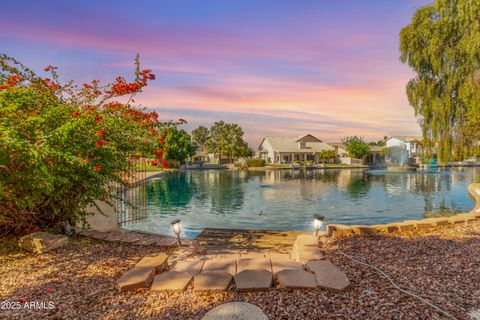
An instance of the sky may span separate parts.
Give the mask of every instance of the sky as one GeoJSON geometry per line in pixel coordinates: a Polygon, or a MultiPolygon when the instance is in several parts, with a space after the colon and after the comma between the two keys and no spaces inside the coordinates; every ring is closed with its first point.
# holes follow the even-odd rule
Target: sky
{"type": "Polygon", "coordinates": [[[80,84],[96,79],[111,83],[118,74],[133,79],[135,53],[140,53],[143,67],[152,69],[157,77],[134,101],[141,106],[158,111],[162,120],[188,119],[188,124],[184,128],[188,131],[200,125],[208,126],[219,120],[237,123],[244,129],[246,140],[256,149],[263,136],[280,135],[295,136],[310,133],[324,141],[335,142],[346,136],[359,135],[368,140],[378,140],[384,136],[420,134],[419,126],[405,94],[406,82],[415,75],[399,59],[399,30],[408,24],[415,10],[434,0],[244,0],[240,1],[212,0],[72,1],[17,1],[2,2],[2,18],[0,22],[0,51],[18,59],[39,73],[48,65],[58,66],[62,80],[74,80],[80,84]]]}

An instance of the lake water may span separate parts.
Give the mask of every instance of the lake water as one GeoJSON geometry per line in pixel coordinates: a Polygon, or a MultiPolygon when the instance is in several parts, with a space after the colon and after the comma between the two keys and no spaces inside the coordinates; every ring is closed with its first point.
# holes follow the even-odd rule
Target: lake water
{"type": "Polygon", "coordinates": [[[215,170],[178,172],[151,181],[146,185],[147,201],[147,218],[128,226],[127,228],[172,235],[170,221],[181,218],[182,236],[193,238],[205,228],[225,228],[279,230],[313,230],[313,214],[319,213],[326,217],[326,223],[357,224],[370,225],[404,220],[438,216],[470,211],[475,206],[467,191],[468,184],[480,181],[480,168],[443,168],[435,171],[403,173],[391,173],[384,170],[346,169],[310,170],[280,170],[257,172],[215,170]]]}

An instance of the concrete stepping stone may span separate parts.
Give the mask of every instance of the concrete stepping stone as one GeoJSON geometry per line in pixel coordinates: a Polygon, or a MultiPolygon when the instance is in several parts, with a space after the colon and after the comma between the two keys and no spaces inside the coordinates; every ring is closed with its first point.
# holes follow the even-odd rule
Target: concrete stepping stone
{"type": "Polygon", "coordinates": [[[305,271],[304,269],[291,269],[289,270],[282,270],[277,273],[277,280],[280,286],[289,289],[309,289],[316,288],[317,285],[315,276],[313,273],[305,271]]]}
{"type": "Polygon", "coordinates": [[[155,241],[155,245],[160,246],[169,247],[173,247],[178,245],[178,241],[175,239],[168,238],[164,238],[155,241]]]}
{"type": "Polygon", "coordinates": [[[323,261],[311,261],[307,263],[307,269],[314,272],[316,280],[317,286],[328,290],[335,291],[341,291],[347,288],[351,284],[346,274],[339,269],[333,264],[327,260],[323,261]]]}
{"type": "Polygon", "coordinates": [[[143,288],[148,287],[151,283],[153,279],[155,271],[153,267],[138,267],[140,268],[135,268],[128,271],[121,276],[116,282],[116,286],[117,290],[121,292],[143,288]]]}
{"type": "Polygon", "coordinates": [[[304,266],[303,263],[298,262],[290,260],[280,259],[271,259],[272,271],[275,278],[277,278],[278,271],[279,272],[285,270],[304,270],[304,266]]]}
{"type": "Polygon", "coordinates": [[[219,256],[213,257],[210,259],[206,260],[203,266],[202,272],[219,271],[227,272],[228,273],[233,276],[236,272],[237,258],[239,256],[233,256],[229,255],[227,256],[219,256]]]}
{"type": "Polygon", "coordinates": [[[246,259],[261,258],[265,258],[265,254],[263,253],[254,252],[251,252],[247,253],[241,253],[240,256],[241,259],[246,259]]]}
{"type": "Polygon", "coordinates": [[[103,240],[110,236],[110,234],[105,232],[101,232],[95,231],[94,233],[90,235],[90,237],[98,240],[103,240]]]}
{"type": "Polygon", "coordinates": [[[168,255],[164,253],[158,253],[160,254],[155,254],[143,257],[136,265],[135,268],[148,267],[155,269],[155,273],[159,273],[163,271],[168,268],[168,255]]]}
{"type": "Polygon", "coordinates": [[[421,230],[428,229],[434,227],[434,226],[432,223],[432,222],[425,220],[421,219],[423,220],[407,220],[403,222],[406,223],[410,223],[414,225],[415,227],[416,228],[421,230]]]}
{"type": "Polygon", "coordinates": [[[372,225],[372,227],[374,227],[379,231],[386,233],[392,233],[398,231],[398,227],[396,225],[390,224],[382,224],[380,225],[372,225]]]}
{"type": "Polygon", "coordinates": [[[140,238],[122,238],[121,240],[122,242],[132,244],[141,240],[140,238]]]}
{"type": "Polygon", "coordinates": [[[281,260],[291,260],[291,256],[290,254],[278,253],[268,253],[267,252],[266,257],[270,259],[281,260]]]}
{"type": "Polygon", "coordinates": [[[234,280],[238,291],[242,292],[261,291],[265,291],[269,289],[272,285],[273,280],[271,271],[259,269],[254,270],[244,270],[238,273],[234,276],[234,280]]]}
{"type": "Polygon", "coordinates": [[[237,261],[237,268],[236,273],[239,273],[245,270],[265,270],[270,272],[272,271],[270,261],[271,260],[264,257],[262,258],[242,258],[237,261]]]}
{"type": "Polygon", "coordinates": [[[357,225],[353,225],[355,226],[351,226],[351,228],[355,235],[368,236],[377,235],[378,233],[378,229],[377,229],[373,226],[357,225]]]}
{"type": "Polygon", "coordinates": [[[191,260],[187,260],[177,261],[173,268],[174,272],[175,271],[187,272],[193,276],[200,273],[202,270],[203,264],[204,266],[205,259],[189,259],[191,260]]]}
{"type": "Polygon", "coordinates": [[[151,291],[184,291],[188,286],[193,277],[191,273],[187,272],[177,271],[169,271],[155,276],[151,287],[151,291]]]}
{"type": "Polygon", "coordinates": [[[306,262],[314,260],[322,260],[324,257],[319,247],[294,245],[294,248],[292,252],[292,260],[299,262],[306,262]]]}
{"type": "Polygon", "coordinates": [[[156,244],[156,240],[150,239],[145,239],[138,241],[132,244],[135,244],[133,245],[144,246],[150,246],[156,244]]]}
{"type": "Polygon", "coordinates": [[[319,245],[319,243],[318,238],[313,235],[300,235],[296,237],[295,243],[299,245],[310,246],[314,246],[318,247],[319,245]]]}
{"type": "Polygon", "coordinates": [[[94,230],[83,229],[79,229],[81,230],[77,230],[76,233],[78,235],[87,237],[91,237],[96,233],[98,232],[94,230]]]}
{"type": "Polygon", "coordinates": [[[211,271],[205,272],[205,271],[201,273],[194,276],[194,292],[211,291],[221,291],[227,290],[232,280],[232,276],[230,273],[223,271],[211,271]]]}
{"type": "Polygon", "coordinates": [[[259,307],[249,303],[239,302],[228,302],[230,303],[225,303],[214,308],[205,314],[202,320],[268,320],[268,317],[264,313],[259,307]]]}

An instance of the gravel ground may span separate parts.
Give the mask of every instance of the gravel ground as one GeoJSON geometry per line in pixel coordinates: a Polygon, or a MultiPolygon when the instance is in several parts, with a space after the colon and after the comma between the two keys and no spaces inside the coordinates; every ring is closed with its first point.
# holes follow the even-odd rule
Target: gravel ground
{"type": "Polygon", "coordinates": [[[329,242],[324,247],[326,257],[346,272],[351,281],[351,288],[341,293],[328,292],[320,289],[288,292],[276,288],[266,292],[244,294],[232,292],[203,295],[192,294],[191,286],[187,292],[175,294],[152,293],[147,290],[118,294],[114,288],[114,282],[122,273],[130,268],[144,255],[158,252],[158,248],[140,247],[126,244],[110,243],[82,238],[77,238],[66,247],[53,252],[38,256],[18,251],[12,240],[0,240],[0,285],[1,319],[195,319],[199,319],[211,308],[227,301],[244,301],[258,305],[272,319],[446,319],[441,314],[392,288],[389,282],[370,269],[355,263],[339,253],[336,249],[340,248],[347,253],[381,268],[401,287],[412,291],[434,303],[458,319],[469,319],[467,313],[480,307],[480,221],[465,226],[458,225],[388,237],[351,237],[329,242]],[[18,302],[33,301],[54,302],[54,309],[33,309],[5,310],[13,306],[7,302],[18,302]]]}

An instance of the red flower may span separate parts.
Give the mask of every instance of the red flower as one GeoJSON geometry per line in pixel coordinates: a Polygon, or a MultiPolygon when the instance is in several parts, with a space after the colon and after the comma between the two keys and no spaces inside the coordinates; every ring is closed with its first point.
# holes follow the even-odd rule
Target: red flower
{"type": "Polygon", "coordinates": [[[18,302],[23,303],[27,302],[26,301],[26,299],[22,298],[20,298],[19,297],[18,302]]]}
{"type": "Polygon", "coordinates": [[[95,125],[99,123],[103,118],[102,115],[97,115],[94,122],[95,125]]]}
{"type": "Polygon", "coordinates": [[[163,137],[160,137],[159,139],[159,143],[163,145],[165,142],[163,137]]]}
{"type": "Polygon", "coordinates": [[[153,155],[154,153],[157,157],[161,158],[163,155],[163,151],[159,149],[157,149],[153,151],[153,155]]]}
{"type": "Polygon", "coordinates": [[[52,90],[56,89],[60,87],[60,84],[57,82],[50,80],[52,79],[46,78],[44,80],[44,84],[47,89],[52,90]]]}
{"type": "Polygon", "coordinates": [[[23,80],[23,79],[20,75],[14,74],[12,75],[10,75],[5,84],[0,84],[0,90],[7,89],[5,88],[13,87],[23,80]]]}
{"type": "Polygon", "coordinates": [[[154,166],[158,166],[158,160],[154,159],[150,161],[150,165],[154,166]]]}
{"type": "Polygon", "coordinates": [[[170,165],[168,161],[167,160],[163,160],[162,163],[162,167],[165,168],[170,168],[170,165]]]}
{"type": "Polygon", "coordinates": [[[104,136],[105,132],[106,131],[100,130],[97,131],[97,136],[101,136],[100,137],[104,136]]]}
{"type": "Polygon", "coordinates": [[[98,171],[102,170],[102,166],[98,165],[94,165],[96,166],[93,166],[93,170],[98,172],[98,171]]]}
{"type": "Polygon", "coordinates": [[[76,118],[80,116],[82,114],[78,111],[76,111],[72,113],[71,118],[76,118]]]}
{"type": "Polygon", "coordinates": [[[102,146],[107,144],[107,142],[105,140],[101,139],[97,141],[96,146],[97,148],[101,148],[102,146]]]}

